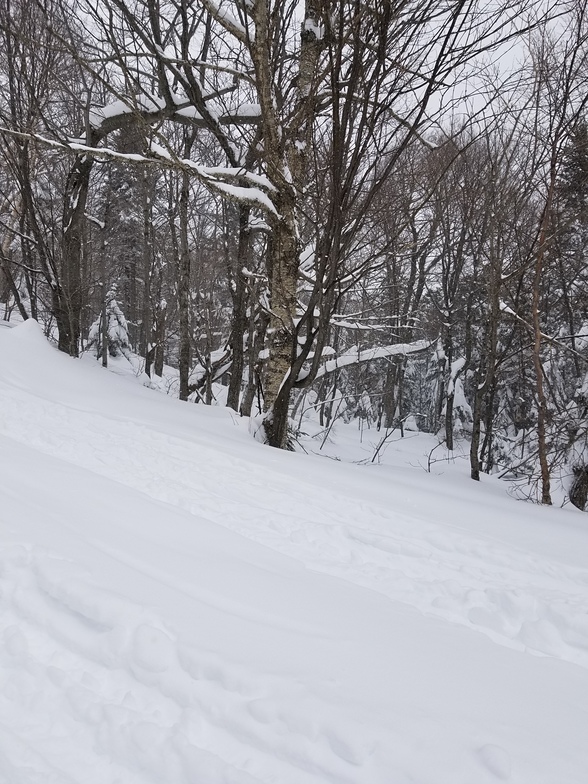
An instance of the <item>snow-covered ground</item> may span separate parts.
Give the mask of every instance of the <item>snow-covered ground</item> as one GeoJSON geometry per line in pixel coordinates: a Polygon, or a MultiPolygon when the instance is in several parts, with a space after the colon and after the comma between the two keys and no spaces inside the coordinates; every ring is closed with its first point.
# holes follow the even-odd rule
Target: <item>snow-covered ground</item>
{"type": "MultiPolygon", "coordinates": [[[[417,434],[388,444],[374,463],[369,462],[379,435],[369,431],[358,446],[354,430],[343,427],[319,454],[279,453],[252,440],[245,421],[226,409],[183,404],[143,387],[132,375],[105,373],[96,362],[71,360],[48,345],[35,322],[0,330],[0,780],[7,784],[487,784],[586,784],[588,780],[588,518],[575,510],[546,509],[511,499],[500,481],[469,482],[466,462],[426,464],[432,442],[417,434]],[[353,454],[366,464],[329,459],[353,454]]],[[[308,441],[305,448],[319,452],[319,441],[308,441]]]]}

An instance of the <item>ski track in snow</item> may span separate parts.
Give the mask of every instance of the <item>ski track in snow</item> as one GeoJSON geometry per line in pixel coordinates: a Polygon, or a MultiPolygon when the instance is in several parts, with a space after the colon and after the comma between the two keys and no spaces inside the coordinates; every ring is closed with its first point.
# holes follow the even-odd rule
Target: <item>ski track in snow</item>
{"type": "Polygon", "coordinates": [[[501,644],[521,650],[553,656],[588,668],[588,571],[547,560],[497,543],[393,512],[377,503],[368,503],[327,488],[311,492],[307,482],[298,493],[291,478],[272,470],[267,460],[264,473],[241,457],[208,446],[201,434],[197,442],[163,433],[141,422],[115,415],[109,416],[49,401],[25,391],[6,388],[3,394],[3,430],[7,436],[47,454],[58,457],[133,488],[161,502],[198,515],[296,559],[319,571],[364,586],[432,615],[479,630],[501,644]],[[223,492],[223,485],[240,487],[242,495],[239,499],[223,492]]]}
{"type": "Polygon", "coordinates": [[[0,780],[16,784],[104,784],[142,784],[146,782],[218,782],[224,784],[259,784],[262,780],[246,771],[256,765],[264,771],[263,781],[308,784],[331,781],[351,782],[345,771],[362,763],[370,748],[362,746],[362,729],[358,726],[352,738],[341,731],[334,711],[311,695],[274,676],[256,676],[213,655],[181,645],[144,608],[95,588],[75,565],[19,545],[0,548],[0,588],[5,611],[0,638],[0,707],[14,719],[10,727],[0,724],[0,780]],[[54,717],[58,706],[61,723],[48,726],[42,717],[54,717]],[[138,775],[127,767],[131,758],[138,775]]]}

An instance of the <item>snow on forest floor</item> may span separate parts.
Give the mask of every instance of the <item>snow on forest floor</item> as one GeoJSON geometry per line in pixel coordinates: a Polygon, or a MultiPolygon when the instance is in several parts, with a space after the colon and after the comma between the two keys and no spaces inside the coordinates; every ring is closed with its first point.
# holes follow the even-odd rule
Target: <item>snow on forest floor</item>
{"type": "Polygon", "coordinates": [[[478,485],[468,480],[466,461],[438,462],[427,472],[427,455],[435,442],[420,434],[389,442],[374,463],[369,462],[382,435],[341,426],[321,451],[319,440],[305,440],[308,455],[278,452],[253,441],[243,420],[227,409],[183,404],[141,386],[134,377],[103,372],[96,362],[71,360],[50,346],[32,321],[0,333],[0,782],[8,784],[492,784],[586,784],[588,775],[588,518],[575,510],[546,509],[510,499],[503,483],[487,478],[478,485]]]}

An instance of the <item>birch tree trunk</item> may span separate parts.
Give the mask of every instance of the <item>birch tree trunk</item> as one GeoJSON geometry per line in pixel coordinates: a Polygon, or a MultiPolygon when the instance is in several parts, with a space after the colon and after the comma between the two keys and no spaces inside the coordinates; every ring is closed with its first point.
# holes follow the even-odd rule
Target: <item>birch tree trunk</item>
{"type": "Polygon", "coordinates": [[[289,398],[295,381],[291,368],[296,357],[296,337],[294,323],[296,315],[300,247],[298,233],[298,211],[302,206],[308,151],[312,137],[315,103],[313,87],[322,44],[315,31],[314,24],[319,14],[313,3],[307,0],[301,34],[297,82],[295,120],[286,128],[282,128],[277,114],[274,93],[275,74],[272,61],[270,18],[268,0],[258,0],[252,11],[256,33],[251,49],[262,120],[265,161],[269,178],[277,189],[273,201],[279,217],[273,221],[268,257],[268,279],[270,295],[269,355],[263,388],[266,438],[271,446],[283,448],[287,447],[289,398]]]}

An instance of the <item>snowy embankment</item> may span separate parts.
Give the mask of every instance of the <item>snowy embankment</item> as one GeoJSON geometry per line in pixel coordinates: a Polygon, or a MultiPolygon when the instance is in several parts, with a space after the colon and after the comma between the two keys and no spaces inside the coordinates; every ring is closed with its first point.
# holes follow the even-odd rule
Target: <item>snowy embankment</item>
{"type": "Polygon", "coordinates": [[[296,784],[586,784],[588,770],[588,522],[579,512],[538,508],[509,499],[498,482],[470,483],[458,471],[430,475],[418,467],[355,466],[311,456],[279,453],[251,440],[244,422],[229,411],[181,404],[103,370],[95,363],[70,360],[48,345],[33,322],[0,331],[0,783],[14,784],[296,784]]]}

